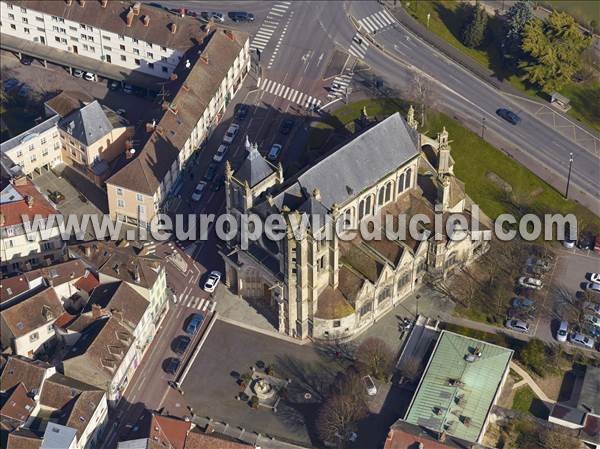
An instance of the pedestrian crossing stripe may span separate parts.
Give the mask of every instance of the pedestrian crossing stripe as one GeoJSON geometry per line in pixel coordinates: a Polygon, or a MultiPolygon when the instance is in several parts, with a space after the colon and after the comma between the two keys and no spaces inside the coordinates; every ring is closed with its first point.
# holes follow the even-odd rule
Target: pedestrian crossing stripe
{"type": "Polygon", "coordinates": [[[347,89],[351,82],[353,74],[352,71],[344,74],[336,76],[332,82],[330,89],[329,88],[330,92],[327,96],[327,98],[331,99],[343,97],[346,93],[347,89]]]}
{"type": "Polygon", "coordinates": [[[387,10],[381,10],[362,19],[359,19],[358,22],[368,33],[373,33],[388,26],[392,25],[396,22],[394,18],[387,10]]]}
{"type": "Polygon", "coordinates": [[[310,108],[321,107],[322,101],[309,95],[298,91],[295,89],[272,80],[264,78],[260,83],[259,88],[265,92],[285,99],[289,101],[300,105],[306,108],[310,108]]]}
{"type": "Polygon", "coordinates": [[[277,2],[272,7],[252,40],[250,47],[255,50],[264,50],[278,26],[283,16],[287,11],[291,3],[292,2],[277,2]]]}
{"type": "Polygon", "coordinates": [[[369,45],[368,41],[361,37],[359,33],[356,33],[352,40],[351,46],[348,51],[350,54],[358,59],[363,59],[368,49],[369,45]]]}
{"type": "Polygon", "coordinates": [[[178,302],[186,307],[195,309],[201,311],[205,311],[214,312],[216,305],[216,301],[208,298],[203,298],[192,296],[188,293],[186,296],[182,295],[182,298],[178,302]]]}

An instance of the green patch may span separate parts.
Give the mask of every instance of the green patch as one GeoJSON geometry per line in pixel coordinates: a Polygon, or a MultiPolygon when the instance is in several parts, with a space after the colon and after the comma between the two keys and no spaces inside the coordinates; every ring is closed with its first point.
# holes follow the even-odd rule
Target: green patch
{"type": "Polygon", "coordinates": [[[524,413],[531,413],[532,404],[536,396],[532,389],[526,385],[525,386],[518,388],[514,396],[513,403],[511,408],[516,411],[524,413]]]}
{"type": "Polygon", "coordinates": [[[511,377],[515,384],[516,383],[517,383],[524,379],[517,373],[517,372],[512,369],[510,369],[509,372],[510,377],[511,377]]]}
{"type": "MultiPolygon", "coordinates": [[[[463,27],[469,15],[470,8],[465,2],[435,0],[431,1],[420,1],[411,2],[407,12],[426,27],[429,21],[429,30],[463,53],[493,72],[494,76],[501,81],[507,81],[517,89],[532,97],[549,101],[549,97],[522,79],[522,75],[516,65],[507,60],[501,53],[499,45],[503,37],[503,26],[500,18],[489,16],[487,37],[479,48],[469,48],[462,44],[461,35],[463,27]]],[[[570,98],[572,107],[569,113],[576,119],[600,131],[600,90],[599,83],[594,83],[579,85],[573,83],[561,90],[561,93],[570,98]]],[[[586,3],[584,2],[551,2],[555,3],[586,3]]],[[[593,2],[587,2],[594,5],[597,9],[597,4],[593,2]]]]}

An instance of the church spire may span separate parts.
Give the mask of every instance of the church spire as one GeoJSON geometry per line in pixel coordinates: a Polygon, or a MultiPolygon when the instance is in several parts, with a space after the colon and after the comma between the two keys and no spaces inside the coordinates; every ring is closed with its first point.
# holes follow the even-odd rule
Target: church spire
{"type": "Polygon", "coordinates": [[[417,130],[419,124],[415,117],[414,113],[415,113],[414,109],[412,105],[410,105],[410,106],[407,113],[407,123],[409,127],[415,130],[417,130]]]}

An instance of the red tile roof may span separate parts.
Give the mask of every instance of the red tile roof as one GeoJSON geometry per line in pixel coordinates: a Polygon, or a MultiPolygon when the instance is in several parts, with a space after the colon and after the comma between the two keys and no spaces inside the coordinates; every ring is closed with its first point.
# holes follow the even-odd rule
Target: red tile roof
{"type": "Polygon", "coordinates": [[[153,415],[150,427],[149,438],[162,444],[167,445],[173,449],[184,449],[187,435],[191,428],[191,423],[178,419],[157,415],[153,415]]]}
{"type": "Polygon", "coordinates": [[[454,445],[451,446],[427,437],[420,436],[416,436],[410,433],[397,429],[391,428],[385,442],[384,449],[413,449],[417,448],[426,449],[449,449],[455,447],[454,445]],[[423,446],[418,446],[420,442],[423,446]]]}
{"type": "Polygon", "coordinates": [[[100,283],[98,278],[93,273],[86,269],[84,276],[77,280],[77,282],[73,285],[79,290],[85,291],[86,293],[90,294],[93,289],[97,287],[100,283]]]}
{"type": "Polygon", "coordinates": [[[0,280],[0,303],[7,301],[16,296],[29,290],[29,285],[28,281],[26,277],[22,275],[18,275],[0,280]]]}
{"type": "Polygon", "coordinates": [[[27,181],[21,185],[13,185],[14,189],[24,198],[21,200],[2,204],[2,213],[4,221],[3,227],[16,225],[22,223],[22,215],[26,215],[32,222],[35,215],[40,215],[45,218],[52,214],[58,214],[58,212],[51,204],[37,189],[32,182],[27,181]],[[31,203],[31,205],[26,204],[28,196],[31,203]]]}
{"type": "Polygon", "coordinates": [[[185,443],[185,449],[208,449],[206,448],[215,449],[246,449],[254,447],[253,446],[219,437],[197,432],[190,432],[185,443]]]}
{"type": "Polygon", "coordinates": [[[15,388],[3,406],[0,410],[0,416],[4,418],[10,418],[18,421],[25,422],[33,410],[36,402],[29,396],[27,390],[21,382],[15,388]]]}

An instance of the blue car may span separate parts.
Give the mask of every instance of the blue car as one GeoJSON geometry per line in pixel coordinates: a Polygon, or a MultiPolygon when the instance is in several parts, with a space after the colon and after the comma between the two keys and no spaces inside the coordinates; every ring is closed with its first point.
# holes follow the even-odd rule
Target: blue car
{"type": "Polygon", "coordinates": [[[521,120],[521,119],[517,114],[507,109],[501,108],[496,111],[497,115],[514,125],[517,125],[521,120]]]}
{"type": "Polygon", "coordinates": [[[532,300],[528,298],[520,297],[514,297],[511,302],[511,305],[516,308],[531,309],[535,310],[535,302],[532,300]]]}
{"type": "Polygon", "coordinates": [[[185,328],[185,332],[191,335],[193,335],[197,333],[202,324],[204,320],[204,316],[200,314],[196,313],[192,314],[185,328]]]}

